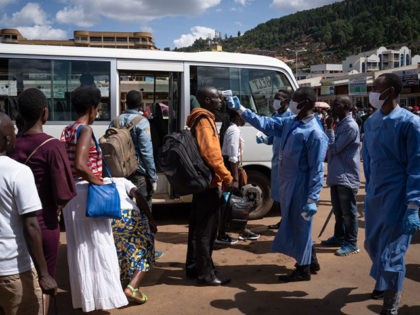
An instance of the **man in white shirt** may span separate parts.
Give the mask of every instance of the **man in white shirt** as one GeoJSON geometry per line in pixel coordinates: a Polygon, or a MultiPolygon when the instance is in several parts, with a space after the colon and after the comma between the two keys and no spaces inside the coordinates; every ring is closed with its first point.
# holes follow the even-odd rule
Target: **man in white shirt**
{"type": "Polygon", "coordinates": [[[9,315],[20,314],[43,314],[41,299],[41,291],[46,294],[55,294],[57,287],[55,280],[49,275],[46,262],[43,254],[41,234],[36,215],[36,211],[41,210],[42,206],[37,191],[33,175],[30,168],[9,158],[6,154],[14,148],[15,140],[14,127],[12,122],[6,114],[0,112],[0,241],[0,313],[9,315]]]}

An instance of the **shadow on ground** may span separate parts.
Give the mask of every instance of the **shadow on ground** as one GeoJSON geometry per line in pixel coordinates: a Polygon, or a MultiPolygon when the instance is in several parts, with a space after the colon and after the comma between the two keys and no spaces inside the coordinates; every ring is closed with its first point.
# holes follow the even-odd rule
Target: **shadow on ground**
{"type": "Polygon", "coordinates": [[[363,301],[369,298],[369,294],[358,294],[350,295],[351,291],[357,288],[341,288],[331,292],[322,299],[313,299],[307,298],[307,293],[303,291],[256,291],[248,290],[236,294],[234,299],[221,299],[212,301],[211,305],[216,308],[226,310],[235,309],[239,310],[242,314],[287,314],[296,315],[319,314],[335,314],[333,315],[348,314],[342,311],[346,304],[363,301]],[[257,304],[248,302],[255,299],[260,302],[257,304]]]}

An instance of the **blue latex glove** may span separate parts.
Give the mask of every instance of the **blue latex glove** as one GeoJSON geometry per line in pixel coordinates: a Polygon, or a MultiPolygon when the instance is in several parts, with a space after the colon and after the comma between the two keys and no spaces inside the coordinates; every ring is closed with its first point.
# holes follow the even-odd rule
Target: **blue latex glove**
{"type": "Polygon", "coordinates": [[[407,209],[404,215],[403,222],[403,229],[405,234],[411,234],[411,235],[418,231],[420,228],[420,221],[418,211],[417,209],[407,209]]]}
{"type": "Polygon", "coordinates": [[[239,100],[237,96],[233,96],[232,98],[227,98],[226,101],[227,106],[229,109],[238,110],[241,108],[241,105],[239,100]]]}
{"type": "Polygon", "coordinates": [[[302,212],[302,216],[305,220],[309,221],[313,215],[317,212],[317,206],[315,202],[313,203],[308,203],[303,207],[302,212]]]}
{"type": "Polygon", "coordinates": [[[256,136],[256,143],[260,144],[262,143],[266,143],[266,138],[265,140],[264,136],[256,136]]]}

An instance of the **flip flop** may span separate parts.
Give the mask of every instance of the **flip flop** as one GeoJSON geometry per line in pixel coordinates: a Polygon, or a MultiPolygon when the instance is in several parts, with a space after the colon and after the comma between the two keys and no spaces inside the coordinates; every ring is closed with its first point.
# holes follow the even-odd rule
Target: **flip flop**
{"type": "Polygon", "coordinates": [[[130,302],[134,302],[138,304],[143,304],[147,302],[148,300],[148,298],[144,293],[140,292],[138,288],[134,289],[131,285],[127,285],[127,287],[131,292],[131,296],[127,297],[130,302]],[[139,293],[141,296],[141,298],[136,297],[139,293]]]}

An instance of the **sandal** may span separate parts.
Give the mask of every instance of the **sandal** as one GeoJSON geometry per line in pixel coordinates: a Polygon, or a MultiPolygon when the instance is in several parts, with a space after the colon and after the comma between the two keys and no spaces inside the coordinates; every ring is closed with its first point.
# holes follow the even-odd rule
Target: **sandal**
{"type": "Polygon", "coordinates": [[[129,289],[131,292],[131,296],[127,296],[127,297],[130,302],[134,302],[138,304],[143,304],[147,302],[148,298],[144,293],[140,292],[138,288],[134,289],[131,285],[127,285],[126,289],[129,289]],[[137,297],[138,294],[142,295],[141,296],[141,298],[137,297]]]}

